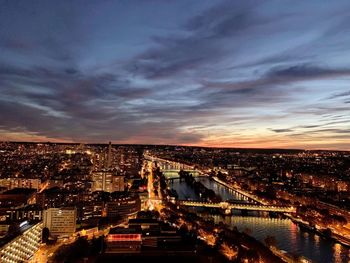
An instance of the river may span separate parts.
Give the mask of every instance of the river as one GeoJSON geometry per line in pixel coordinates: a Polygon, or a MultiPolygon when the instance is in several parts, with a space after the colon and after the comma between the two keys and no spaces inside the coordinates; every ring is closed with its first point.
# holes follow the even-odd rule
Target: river
{"type": "MultiPolygon", "coordinates": [[[[277,242],[277,247],[289,253],[306,257],[314,262],[327,263],[331,262],[342,263],[350,262],[350,249],[346,247],[321,237],[315,234],[301,231],[298,226],[289,219],[269,218],[266,213],[262,214],[255,212],[249,212],[247,216],[242,216],[240,212],[236,212],[231,216],[212,215],[204,214],[203,216],[212,218],[217,223],[221,221],[232,227],[236,226],[241,231],[248,231],[249,234],[261,242],[269,235],[274,236],[277,242]]],[[[213,190],[225,200],[233,199],[240,200],[245,200],[242,196],[224,186],[217,183],[205,177],[201,177],[196,179],[202,182],[205,186],[213,190]]],[[[188,199],[199,200],[199,197],[194,193],[193,189],[184,182],[175,179],[170,185],[172,189],[176,190],[180,200],[188,199]]]]}

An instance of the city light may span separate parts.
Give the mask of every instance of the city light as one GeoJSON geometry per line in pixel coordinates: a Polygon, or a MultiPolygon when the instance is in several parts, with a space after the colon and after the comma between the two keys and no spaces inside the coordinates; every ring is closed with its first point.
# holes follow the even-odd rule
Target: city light
{"type": "Polygon", "coordinates": [[[350,262],[350,30],[349,23],[350,1],[248,1],[244,0],[178,1],[90,1],[0,0],[0,259],[0,263],[117,262],[243,262],[247,263],[294,262],[350,262]]]}

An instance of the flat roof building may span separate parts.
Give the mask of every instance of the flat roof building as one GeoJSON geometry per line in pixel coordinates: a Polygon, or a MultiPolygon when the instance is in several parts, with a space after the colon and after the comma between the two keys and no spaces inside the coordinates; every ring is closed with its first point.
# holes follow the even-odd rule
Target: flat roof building
{"type": "Polygon", "coordinates": [[[129,217],[136,216],[137,212],[139,212],[141,208],[141,204],[140,199],[138,195],[126,195],[114,198],[106,203],[106,207],[107,217],[129,217]]]}
{"type": "Polygon", "coordinates": [[[112,228],[106,238],[106,245],[107,243],[106,253],[138,253],[141,251],[142,237],[141,231],[140,229],[130,228],[122,228],[116,227],[118,228],[112,228]]]}
{"type": "Polygon", "coordinates": [[[43,220],[44,227],[48,228],[50,232],[50,235],[54,237],[58,237],[68,235],[72,235],[76,230],[76,225],[77,211],[75,207],[67,207],[63,208],[50,208],[44,211],[43,220]]]}

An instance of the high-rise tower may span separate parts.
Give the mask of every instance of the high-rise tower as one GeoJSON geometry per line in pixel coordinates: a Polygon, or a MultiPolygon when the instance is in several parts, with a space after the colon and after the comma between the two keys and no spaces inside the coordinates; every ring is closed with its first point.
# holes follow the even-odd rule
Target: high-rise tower
{"type": "Polygon", "coordinates": [[[109,169],[111,168],[112,160],[112,146],[110,141],[109,143],[108,150],[107,163],[107,167],[105,168],[109,169]]]}

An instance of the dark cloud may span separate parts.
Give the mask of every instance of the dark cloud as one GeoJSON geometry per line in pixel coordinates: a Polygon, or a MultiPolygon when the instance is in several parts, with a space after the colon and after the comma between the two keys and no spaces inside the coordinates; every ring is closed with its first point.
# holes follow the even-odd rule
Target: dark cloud
{"type": "MultiPolygon", "coordinates": [[[[203,94],[203,100],[207,101],[204,105],[208,107],[218,107],[222,106],[241,107],[250,107],[253,105],[268,105],[281,103],[287,100],[293,95],[297,94],[302,89],[289,89],[287,85],[304,81],[313,81],[323,79],[345,76],[350,76],[350,69],[330,69],[302,64],[289,67],[284,67],[274,68],[254,80],[218,82],[202,82],[202,85],[205,91],[203,94]]],[[[333,111],[344,110],[346,109],[337,107],[337,109],[331,109],[327,108],[327,111],[333,111]]],[[[336,97],[347,96],[347,92],[337,95],[336,97]]]]}
{"type": "Polygon", "coordinates": [[[125,107],[125,103],[130,103],[134,100],[141,99],[152,95],[152,89],[132,87],[129,81],[112,74],[87,75],[77,71],[68,75],[66,69],[48,69],[40,68],[26,69],[1,66],[0,71],[2,81],[10,83],[14,86],[1,85],[0,89],[6,97],[2,97],[0,111],[6,113],[6,117],[1,120],[1,128],[10,131],[18,130],[44,136],[57,137],[73,140],[103,141],[106,137],[115,140],[123,141],[132,138],[149,142],[158,143],[163,142],[182,143],[197,142],[202,139],[202,135],[180,131],[180,123],[166,121],[174,114],[173,118],[179,118],[182,113],[176,111],[170,106],[168,110],[163,107],[156,108],[134,107],[129,108],[125,107]],[[155,115],[165,118],[164,122],[155,122],[147,119],[155,115]],[[35,85],[35,89],[26,89],[28,84],[35,85]],[[82,131],[84,135],[81,139],[82,131]]]}
{"type": "Polygon", "coordinates": [[[77,74],[79,71],[77,69],[73,68],[67,68],[66,70],[65,68],[65,73],[70,74],[77,74]]]}
{"type": "Polygon", "coordinates": [[[300,128],[311,129],[321,127],[324,125],[301,125],[300,128]]]}
{"type": "Polygon", "coordinates": [[[307,132],[310,134],[324,133],[327,134],[346,134],[348,139],[350,135],[350,128],[346,129],[347,128],[328,128],[326,129],[317,129],[310,131],[307,132]]]}
{"type": "Polygon", "coordinates": [[[111,140],[128,142],[201,144],[214,137],[218,140],[236,141],[239,136],[247,137],[247,143],[264,142],[262,131],[273,131],[282,141],[292,135],[311,133],[319,138],[327,136],[346,136],[349,108],[348,93],[344,83],[350,75],[350,66],[342,58],[347,57],[348,38],[340,38],[342,29],[334,27],[346,25],[345,2],[336,5],[329,3],[327,8],[319,8],[313,3],[287,3],[252,1],[227,1],[199,3],[175,2],[157,5],[157,11],[144,4],[112,2],[104,3],[74,1],[68,2],[37,1],[33,3],[1,0],[0,23],[7,26],[0,29],[0,93],[0,111],[7,114],[0,121],[1,130],[28,133],[50,138],[64,138],[69,140],[102,141],[111,140]],[[322,84],[315,88],[316,81],[322,84]]]}
{"type": "Polygon", "coordinates": [[[299,65],[295,65],[288,67],[280,67],[274,68],[266,75],[273,78],[298,79],[312,79],[327,78],[341,76],[350,76],[350,69],[335,69],[327,68],[306,64],[301,64],[299,65]]]}
{"type": "Polygon", "coordinates": [[[291,129],[269,129],[277,133],[289,133],[294,131],[291,129]]]}
{"type": "Polygon", "coordinates": [[[349,97],[350,95],[350,91],[346,91],[346,92],[337,93],[332,95],[327,98],[328,99],[333,99],[345,97],[349,97]]]}
{"type": "Polygon", "coordinates": [[[18,52],[22,52],[29,51],[33,49],[33,47],[30,43],[17,39],[5,39],[7,40],[0,41],[0,47],[4,49],[7,49],[12,50],[18,52]]]}
{"type": "Polygon", "coordinates": [[[262,24],[268,20],[260,17],[256,11],[258,3],[258,1],[246,1],[242,3],[228,1],[215,6],[192,18],[185,24],[185,28],[205,38],[215,38],[230,37],[248,30],[262,24]]]}
{"type": "Polygon", "coordinates": [[[257,1],[248,1],[245,3],[225,2],[214,7],[192,18],[185,24],[183,29],[188,33],[176,37],[169,35],[152,38],[158,46],[145,51],[145,52],[133,59],[126,68],[135,74],[140,74],[147,78],[153,79],[160,78],[174,77],[181,73],[197,71],[206,66],[220,62],[227,54],[232,52],[232,49],[223,47],[222,40],[228,38],[232,38],[237,34],[245,33],[254,28],[259,27],[268,19],[259,18],[259,15],[255,12],[257,5],[257,1]]]}

